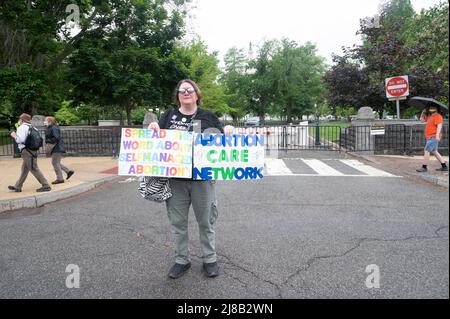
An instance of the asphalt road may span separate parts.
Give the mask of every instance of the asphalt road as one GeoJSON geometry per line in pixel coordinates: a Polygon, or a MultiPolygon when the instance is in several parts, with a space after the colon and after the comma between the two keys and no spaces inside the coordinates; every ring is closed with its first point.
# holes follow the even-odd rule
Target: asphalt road
{"type": "Polygon", "coordinates": [[[173,261],[172,241],[165,206],[140,199],[136,182],[112,184],[80,196],[32,210],[24,210],[0,215],[0,298],[449,298],[449,194],[447,189],[421,184],[402,178],[326,177],[269,177],[257,182],[218,182],[217,187],[220,212],[216,230],[218,257],[222,272],[218,278],[208,279],[202,274],[197,225],[192,213],[190,219],[192,267],[184,277],[173,281],[166,276],[173,261]],[[80,267],[80,288],[67,289],[66,284],[66,268],[70,263],[80,267]],[[367,288],[367,265],[377,265],[380,274],[379,288],[367,288]]]}

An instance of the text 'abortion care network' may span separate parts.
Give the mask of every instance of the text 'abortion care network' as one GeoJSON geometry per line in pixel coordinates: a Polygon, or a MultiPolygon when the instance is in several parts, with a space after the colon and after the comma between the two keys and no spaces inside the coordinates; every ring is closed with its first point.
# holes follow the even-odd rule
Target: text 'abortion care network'
{"type": "Polygon", "coordinates": [[[119,158],[119,175],[128,176],[149,176],[173,178],[184,178],[198,180],[243,180],[262,179],[264,171],[264,135],[240,134],[228,135],[212,133],[199,134],[190,132],[174,130],[161,130],[157,131],[142,129],[123,128],[122,132],[121,147],[119,158]]]}
{"type": "Polygon", "coordinates": [[[246,135],[236,134],[232,135],[216,134],[195,134],[194,139],[194,159],[193,180],[238,180],[259,179],[263,179],[264,163],[264,135],[246,135]]]}

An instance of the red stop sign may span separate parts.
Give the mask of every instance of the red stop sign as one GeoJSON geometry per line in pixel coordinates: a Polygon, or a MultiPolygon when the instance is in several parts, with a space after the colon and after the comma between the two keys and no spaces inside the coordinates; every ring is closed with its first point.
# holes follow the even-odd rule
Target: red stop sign
{"type": "Polygon", "coordinates": [[[386,93],[388,97],[400,97],[409,95],[409,85],[408,78],[406,77],[402,77],[398,76],[400,77],[394,77],[386,80],[386,93]]]}

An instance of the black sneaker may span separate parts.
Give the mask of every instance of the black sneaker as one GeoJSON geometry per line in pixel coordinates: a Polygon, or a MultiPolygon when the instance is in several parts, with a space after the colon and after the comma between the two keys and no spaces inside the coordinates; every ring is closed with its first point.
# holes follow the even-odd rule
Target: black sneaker
{"type": "Polygon", "coordinates": [[[436,169],[436,171],[447,172],[448,171],[448,167],[443,167],[436,169]]]}
{"type": "Polygon", "coordinates": [[[415,171],[422,173],[429,171],[426,169],[428,168],[422,168],[424,167],[418,169],[415,171]]]}
{"type": "Polygon", "coordinates": [[[53,185],[60,184],[64,183],[64,180],[56,180],[52,182],[53,185]]]}
{"type": "Polygon", "coordinates": [[[203,268],[206,274],[206,276],[211,278],[216,277],[219,275],[219,268],[217,262],[212,262],[214,263],[205,263],[203,264],[203,268]]]}
{"type": "Polygon", "coordinates": [[[191,264],[190,263],[186,264],[181,264],[175,263],[171,268],[168,275],[169,275],[170,278],[175,279],[176,279],[184,275],[186,271],[190,268],[191,264]]]}
{"type": "Polygon", "coordinates": [[[19,188],[14,187],[16,186],[8,186],[8,189],[11,190],[12,190],[16,192],[20,192],[23,191],[19,188]]]}
{"type": "Polygon", "coordinates": [[[74,171],[70,171],[67,173],[67,177],[66,180],[68,180],[74,173],[74,171]]]}
{"type": "Polygon", "coordinates": [[[49,186],[43,186],[40,188],[36,189],[36,192],[44,192],[51,191],[51,187],[49,186]]]}

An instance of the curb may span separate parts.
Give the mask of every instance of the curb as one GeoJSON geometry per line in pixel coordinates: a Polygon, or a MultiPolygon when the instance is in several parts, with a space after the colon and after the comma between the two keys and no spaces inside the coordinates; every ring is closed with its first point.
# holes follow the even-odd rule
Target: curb
{"type": "Polygon", "coordinates": [[[447,188],[449,188],[449,182],[448,178],[442,178],[434,176],[427,175],[423,175],[411,173],[409,175],[419,179],[421,179],[427,182],[440,186],[447,188]]]}
{"type": "Polygon", "coordinates": [[[0,213],[5,212],[11,211],[19,209],[30,208],[35,208],[43,206],[46,204],[60,200],[69,198],[89,191],[105,184],[111,183],[124,178],[120,176],[110,176],[102,179],[90,182],[83,183],[68,189],[63,190],[54,192],[50,192],[42,195],[33,196],[15,199],[7,200],[0,200],[0,213]]]}
{"type": "Polygon", "coordinates": [[[359,154],[352,152],[345,152],[351,156],[358,158],[364,159],[365,160],[374,164],[380,164],[380,163],[372,159],[367,156],[359,154]]]}
{"type": "MultiPolygon", "coordinates": [[[[427,175],[416,174],[408,172],[404,172],[397,170],[396,169],[396,174],[405,175],[425,181],[432,184],[447,188],[449,188],[449,182],[448,178],[443,178],[435,176],[427,175]]],[[[363,159],[372,163],[380,165],[380,163],[366,156],[359,154],[358,154],[351,152],[346,153],[354,157],[363,159]]]]}

